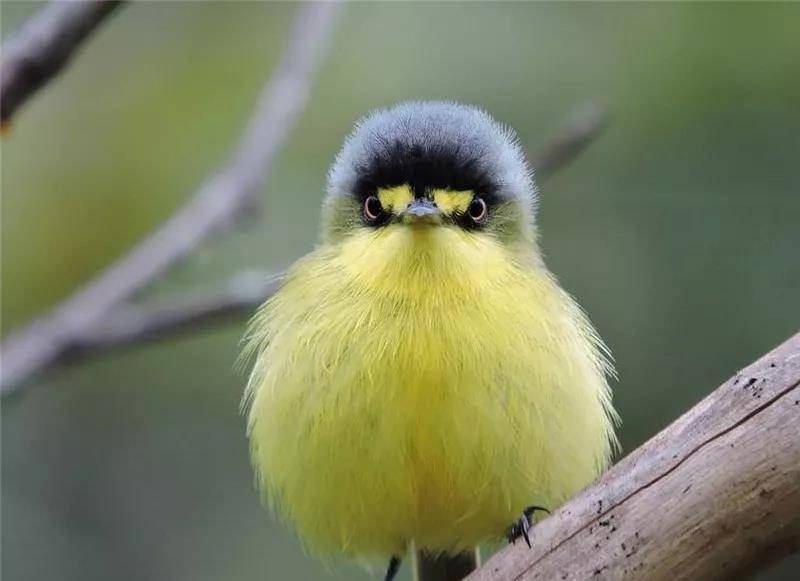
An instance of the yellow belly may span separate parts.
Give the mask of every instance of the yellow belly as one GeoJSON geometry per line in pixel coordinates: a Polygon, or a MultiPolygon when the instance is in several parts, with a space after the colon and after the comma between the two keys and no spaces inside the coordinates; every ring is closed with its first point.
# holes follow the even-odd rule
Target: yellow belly
{"type": "Polygon", "coordinates": [[[354,235],[341,245],[321,247],[294,266],[283,288],[254,318],[249,346],[258,354],[248,390],[249,424],[253,458],[266,499],[293,525],[312,552],[367,555],[401,554],[411,540],[432,551],[458,551],[501,535],[524,507],[533,504],[553,508],[591,481],[608,464],[613,438],[610,399],[604,374],[607,369],[593,331],[577,307],[542,266],[518,257],[491,240],[446,227],[415,228],[395,226],[354,235]]]}

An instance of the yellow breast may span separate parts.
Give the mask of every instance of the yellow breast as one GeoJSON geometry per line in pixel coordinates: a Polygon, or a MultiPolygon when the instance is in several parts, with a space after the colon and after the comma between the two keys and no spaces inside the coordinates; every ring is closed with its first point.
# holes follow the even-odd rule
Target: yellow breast
{"type": "Polygon", "coordinates": [[[554,507],[594,478],[607,465],[613,439],[610,399],[604,374],[607,370],[596,336],[578,308],[541,265],[515,255],[488,236],[476,236],[455,228],[391,226],[377,230],[358,232],[339,245],[321,247],[295,265],[280,292],[261,309],[253,322],[250,346],[258,355],[247,394],[253,459],[265,497],[294,527],[315,552],[372,555],[401,554],[410,541],[430,550],[463,550],[501,534],[526,505],[554,507]]]}

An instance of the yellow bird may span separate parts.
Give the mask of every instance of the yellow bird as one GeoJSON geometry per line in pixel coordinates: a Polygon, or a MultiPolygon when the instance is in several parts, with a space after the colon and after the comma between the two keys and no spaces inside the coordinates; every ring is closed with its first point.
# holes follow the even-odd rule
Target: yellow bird
{"type": "Polygon", "coordinates": [[[359,122],[330,169],[319,246],[291,267],[280,290],[260,308],[251,323],[245,352],[256,357],[245,395],[252,457],[260,487],[269,505],[293,525],[306,546],[315,554],[390,558],[389,580],[411,545],[428,555],[460,555],[488,540],[528,535],[533,509],[556,507],[606,469],[615,445],[615,416],[606,377],[613,372],[604,346],[579,306],[559,285],[543,261],[537,241],[537,190],[516,136],[481,109],[449,102],[410,102],[375,112],[359,122]]]}

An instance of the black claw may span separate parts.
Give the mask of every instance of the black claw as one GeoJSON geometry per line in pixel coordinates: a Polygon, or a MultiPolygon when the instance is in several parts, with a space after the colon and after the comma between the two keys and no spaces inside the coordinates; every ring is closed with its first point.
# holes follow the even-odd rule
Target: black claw
{"type": "Polygon", "coordinates": [[[532,546],[530,538],[531,536],[530,532],[533,527],[534,521],[534,515],[536,511],[542,511],[550,514],[549,510],[543,507],[537,506],[530,506],[525,508],[520,518],[508,528],[507,538],[510,543],[514,544],[519,537],[523,537],[530,549],[532,546]]]}
{"type": "Polygon", "coordinates": [[[393,556],[390,560],[384,579],[384,581],[392,581],[395,576],[399,570],[401,564],[401,560],[399,557],[393,556]]]}
{"type": "Polygon", "coordinates": [[[546,508],[538,506],[533,505],[524,509],[523,513],[530,518],[533,516],[536,511],[541,511],[550,514],[550,511],[546,508]]]}
{"type": "Polygon", "coordinates": [[[526,543],[530,549],[532,547],[530,539],[529,531],[531,527],[529,519],[525,517],[523,522],[522,531],[522,535],[526,542],[526,543]]]}

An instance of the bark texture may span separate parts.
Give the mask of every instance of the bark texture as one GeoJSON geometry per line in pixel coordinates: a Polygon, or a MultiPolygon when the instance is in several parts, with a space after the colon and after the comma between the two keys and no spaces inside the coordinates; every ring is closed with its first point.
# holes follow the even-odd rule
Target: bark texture
{"type": "Polygon", "coordinates": [[[628,580],[739,579],[800,548],[800,333],[734,376],[679,419],[619,463],[594,484],[535,527],[532,550],[521,542],[504,549],[468,578],[473,581],[496,580],[541,580],[620,579],[628,580]]]}

